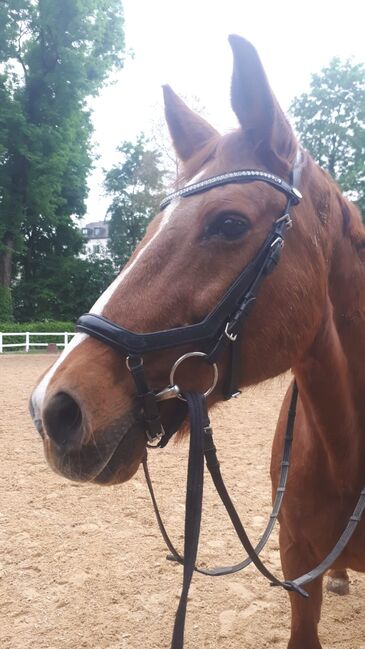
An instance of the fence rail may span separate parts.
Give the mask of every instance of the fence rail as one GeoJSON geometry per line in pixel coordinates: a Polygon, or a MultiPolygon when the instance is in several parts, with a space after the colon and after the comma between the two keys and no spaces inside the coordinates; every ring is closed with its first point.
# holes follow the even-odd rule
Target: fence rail
{"type": "Polygon", "coordinates": [[[75,334],[74,332],[0,332],[0,353],[4,353],[4,351],[23,348],[25,352],[29,352],[31,348],[44,347],[48,347],[50,342],[54,342],[59,347],[64,348],[75,334]],[[15,342],[13,343],[3,341],[9,337],[24,337],[24,342],[15,342]],[[35,337],[46,337],[46,342],[33,342],[31,339],[35,337]],[[48,339],[57,337],[61,340],[52,341],[48,339]]]}

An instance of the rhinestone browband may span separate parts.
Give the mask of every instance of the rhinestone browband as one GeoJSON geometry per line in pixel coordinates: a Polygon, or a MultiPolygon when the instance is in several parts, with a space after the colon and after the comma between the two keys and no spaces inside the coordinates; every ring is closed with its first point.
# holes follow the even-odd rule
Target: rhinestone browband
{"type": "Polygon", "coordinates": [[[271,173],[258,170],[236,170],[238,171],[229,172],[206,179],[195,183],[189,184],[182,188],[168,195],[160,204],[160,210],[162,210],[170,204],[175,198],[183,198],[195,194],[203,192],[213,187],[236,182],[263,181],[270,184],[291,197],[293,204],[298,204],[301,197],[300,192],[295,188],[291,186],[279,177],[271,173]]]}

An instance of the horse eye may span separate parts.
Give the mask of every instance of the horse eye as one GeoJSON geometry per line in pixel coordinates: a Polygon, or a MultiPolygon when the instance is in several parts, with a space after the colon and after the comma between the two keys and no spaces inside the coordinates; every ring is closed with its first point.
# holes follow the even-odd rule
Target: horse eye
{"type": "Polygon", "coordinates": [[[214,223],[210,225],[207,232],[208,236],[217,235],[229,240],[234,240],[243,236],[249,228],[249,224],[247,220],[238,215],[231,214],[227,215],[221,215],[214,223]]]}

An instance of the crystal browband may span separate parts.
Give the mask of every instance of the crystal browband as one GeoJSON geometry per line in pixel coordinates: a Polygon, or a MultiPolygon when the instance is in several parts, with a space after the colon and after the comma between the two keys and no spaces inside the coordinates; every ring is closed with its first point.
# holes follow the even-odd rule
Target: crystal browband
{"type": "Polygon", "coordinates": [[[242,183],[256,181],[263,181],[275,187],[290,197],[294,205],[299,203],[301,196],[300,192],[296,188],[291,186],[281,178],[271,173],[258,170],[236,170],[238,171],[229,172],[206,179],[195,183],[189,184],[182,188],[168,195],[160,204],[160,210],[162,210],[170,204],[175,198],[182,198],[202,192],[214,187],[230,183],[242,183]]]}

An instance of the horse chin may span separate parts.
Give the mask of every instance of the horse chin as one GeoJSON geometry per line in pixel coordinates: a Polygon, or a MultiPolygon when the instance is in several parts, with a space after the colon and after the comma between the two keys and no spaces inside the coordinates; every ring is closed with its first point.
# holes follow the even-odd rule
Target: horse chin
{"type": "Polygon", "coordinates": [[[101,485],[109,485],[120,484],[129,480],[137,471],[146,452],[146,437],[144,427],[138,424],[129,429],[126,435],[121,439],[114,452],[102,470],[93,478],[92,482],[101,485]]]}
{"type": "Polygon", "coordinates": [[[126,482],[135,474],[145,454],[146,440],[144,428],[141,422],[133,420],[129,417],[121,422],[116,422],[100,433],[94,435],[93,440],[84,445],[76,452],[65,451],[58,447],[46,435],[43,441],[45,453],[48,463],[55,472],[70,480],[78,482],[90,482],[102,485],[111,485],[126,482]]]}

